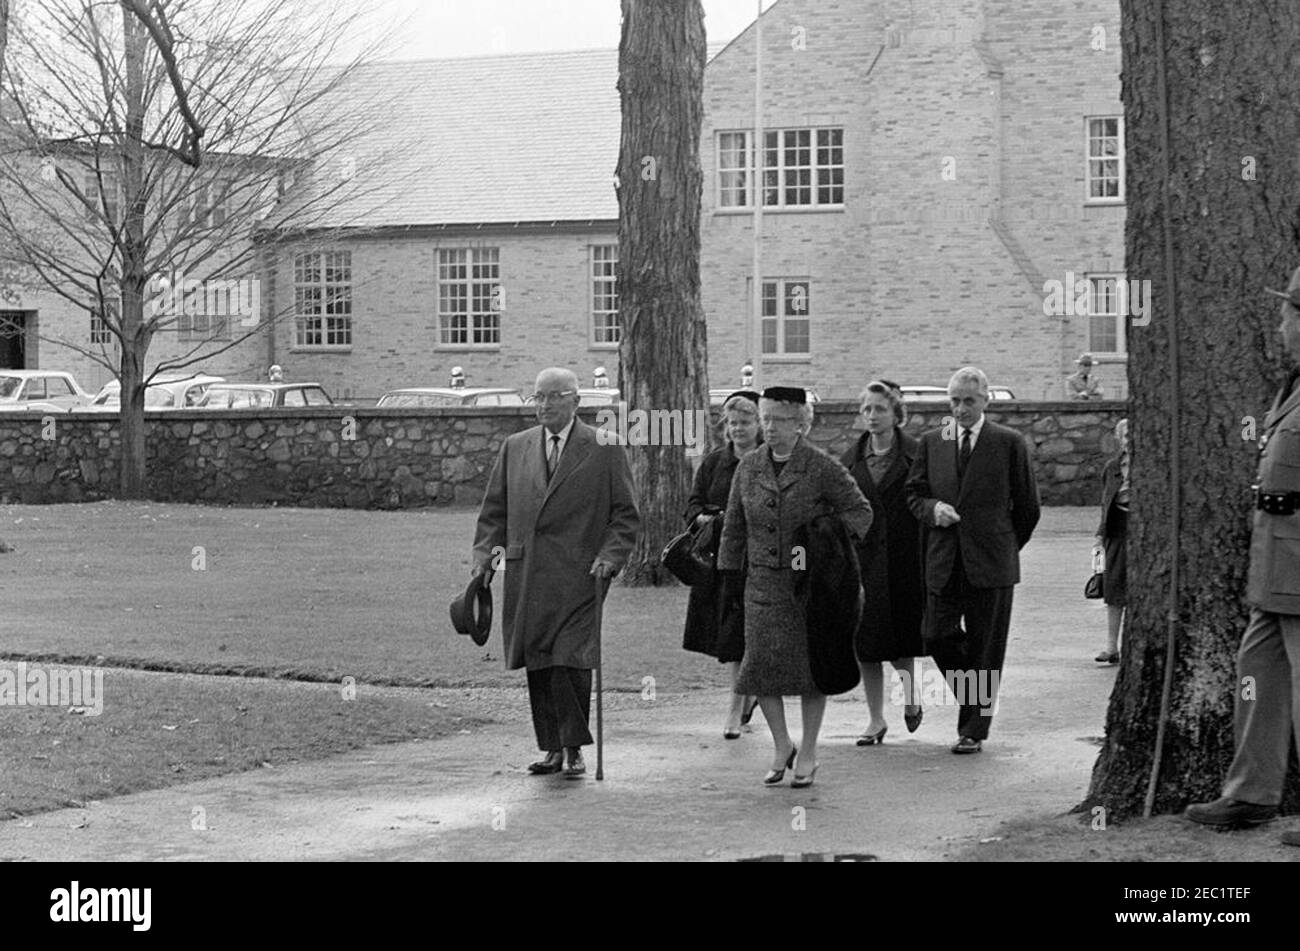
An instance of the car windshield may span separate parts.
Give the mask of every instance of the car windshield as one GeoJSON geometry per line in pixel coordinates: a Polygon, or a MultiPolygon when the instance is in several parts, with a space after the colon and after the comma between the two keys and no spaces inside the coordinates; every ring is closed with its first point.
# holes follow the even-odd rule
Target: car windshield
{"type": "Polygon", "coordinates": [[[12,397],[20,387],[22,382],[22,377],[4,376],[0,378],[0,398],[5,398],[12,397]]]}
{"type": "Polygon", "coordinates": [[[262,389],[238,389],[213,387],[208,390],[203,405],[210,407],[225,408],[260,407],[270,407],[274,401],[271,391],[262,389]]]}

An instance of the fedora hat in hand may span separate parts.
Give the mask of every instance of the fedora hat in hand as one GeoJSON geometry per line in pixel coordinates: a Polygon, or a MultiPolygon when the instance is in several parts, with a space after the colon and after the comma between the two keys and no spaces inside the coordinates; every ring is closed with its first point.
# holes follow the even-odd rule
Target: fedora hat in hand
{"type": "Polygon", "coordinates": [[[452,624],[458,633],[469,635],[477,646],[484,646],[488,641],[493,619],[493,607],[490,586],[490,571],[486,571],[472,578],[464,594],[449,605],[452,624]]]}

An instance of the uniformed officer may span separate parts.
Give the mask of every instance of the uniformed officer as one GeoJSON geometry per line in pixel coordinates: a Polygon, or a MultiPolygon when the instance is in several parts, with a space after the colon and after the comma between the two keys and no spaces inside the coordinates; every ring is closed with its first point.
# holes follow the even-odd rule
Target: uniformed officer
{"type": "MultiPolygon", "coordinates": [[[[1300,744],[1300,384],[1300,271],[1297,267],[1285,292],[1268,291],[1282,298],[1280,334],[1294,368],[1264,422],[1255,499],[1247,594],[1252,613],[1237,656],[1238,680],[1234,717],[1236,752],[1217,801],[1188,805],[1186,816],[1201,824],[1224,827],[1254,826],[1274,818],[1281,799],[1293,732],[1300,744]]],[[[1300,846],[1300,829],[1283,833],[1284,844],[1300,846]]]]}

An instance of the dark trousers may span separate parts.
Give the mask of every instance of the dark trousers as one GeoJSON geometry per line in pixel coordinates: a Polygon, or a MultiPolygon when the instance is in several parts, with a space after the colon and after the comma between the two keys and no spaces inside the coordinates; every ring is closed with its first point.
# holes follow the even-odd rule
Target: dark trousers
{"type": "Polygon", "coordinates": [[[1253,608],[1237,657],[1238,676],[1234,715],[1235,755],[1223,786],[1223,796],[1261,805],[1277,805],[1281,801],[1290,750],[1293,741],[1300,750],[1300,616],[1276,614],[1253,608]],[[1253,682],[1254,690],[1248,690],[1242,685],[1253,682]]]}
{"type": "Polygon", "coordinates": [[[1014,587],[976,588],[968,583],[959,554],[950,578],[940,594],[928,590],[925,644],[959,703],[958,736],[982,740],[988,737],[1005,654],[1014,587]]]}
{"type": "Polygon", "coordinates": [[[565,747],[578,747],[594,743],[588,727],[592,686],[592,670],[554,666],[526,672],[532,716],[539,749],[546,751],[557,751],[565,747]]]}

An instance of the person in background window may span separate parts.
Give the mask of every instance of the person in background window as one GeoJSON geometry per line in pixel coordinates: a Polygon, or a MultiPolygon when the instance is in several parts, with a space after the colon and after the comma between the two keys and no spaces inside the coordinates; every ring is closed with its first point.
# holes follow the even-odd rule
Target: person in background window
{"type": "Polygon", "coordinates": [[[1119,455],[1107,463],[1102,474],[1101,520],[1097,532],[1096,547],[1104,550],[1103,596],[1108,616],[1108,637],[1106,649],[1094,659],[1099,663],[1116,664],[1119,659],[1119,636],[1126,605],[1126,541],[1129,494],[1129,457],[1127,436],[1128,420],[1122,418],[1116,425],[1114,432],[1120,447],[1119,455]]]}
{"type": "Polygon", "coordinates": [[[1075,362],[1079,369],[1066,378],[1067,386],[1071,398],[1084,400],[1091,399],[1102,399],[1105,391],[1091,375],[1092,368],[1096,365],[1093,358],[1090,354],[1084,353],[1075,362]]]}

